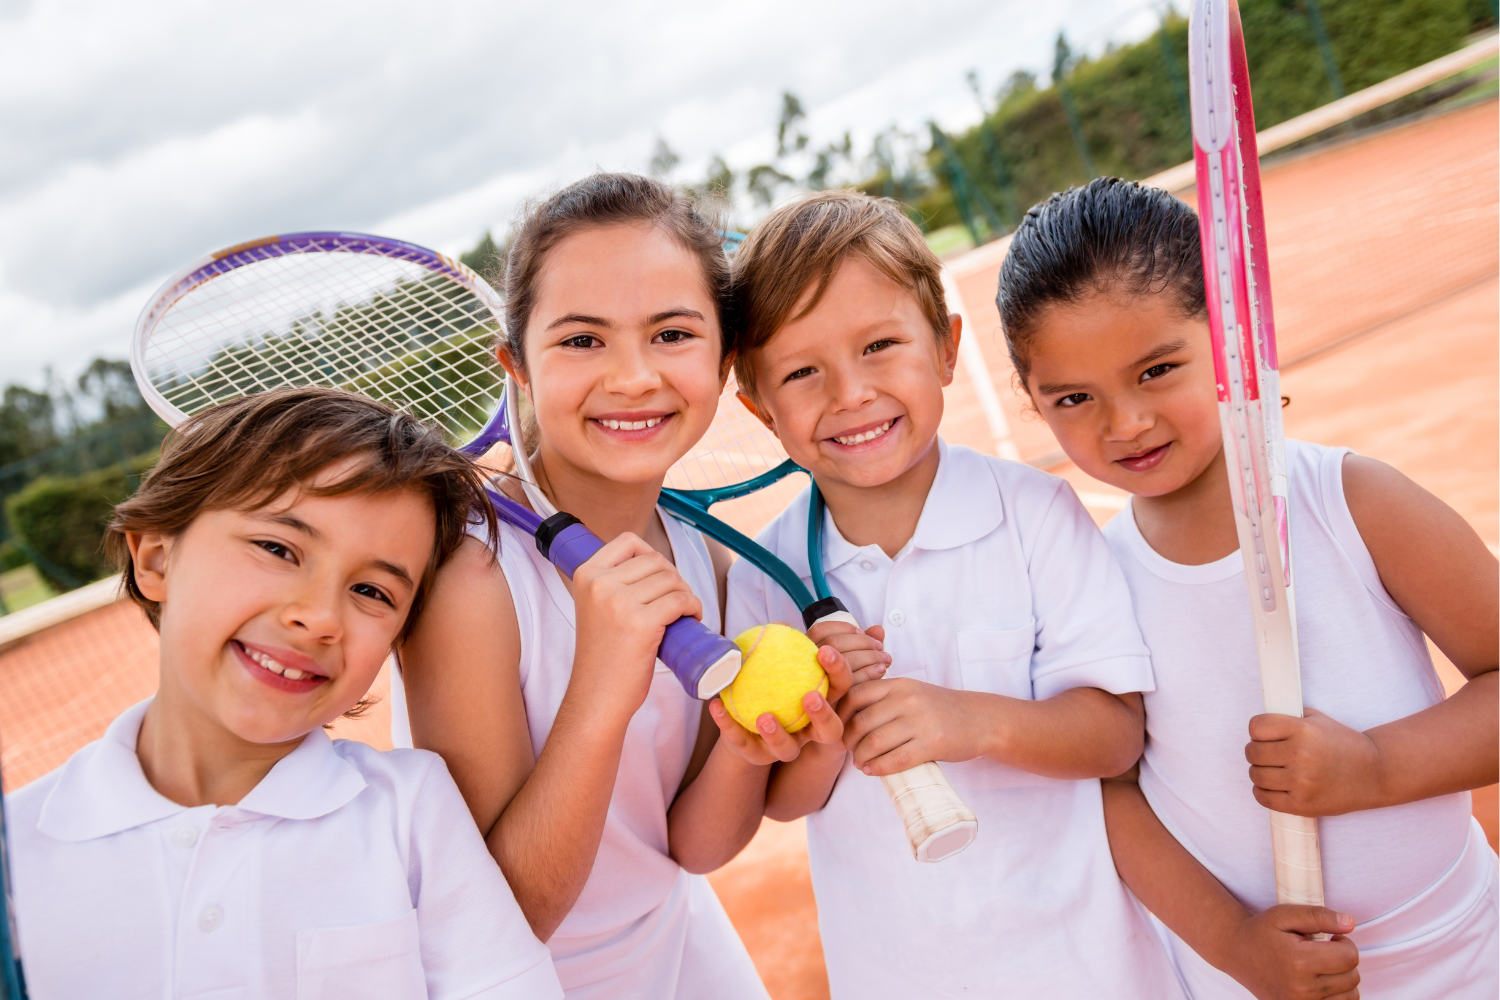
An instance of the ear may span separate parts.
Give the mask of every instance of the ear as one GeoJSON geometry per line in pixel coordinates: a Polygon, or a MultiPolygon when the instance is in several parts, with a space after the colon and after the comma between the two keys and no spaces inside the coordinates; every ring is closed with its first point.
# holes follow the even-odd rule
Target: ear
{"type": "Polygon", "coordinates": [[[952,312],[949,317],[949,326],[948,337],[939,346],[942,381],[944,387],[950,385],[954,376],[959,355],[959,347],[963,331],[962,315],[952,312]]]}
{"type": "Polygon", "coordinates": [[[142,595],[149,600],[160,603],[165,599],[167,566],[172,540],[169,536],[154,532],[126,532],[126,541],[131,555],[135,582],[142,595]]]}
{"type": "Polygon", "coordinates": [[[769,414],[762,411],[753,398],[741,389],[736,394],[742,405],[771,431],[775,433],[774,423],[769,414]]]}
{"type": "Polygon", "coordinates": [[[496,359],[506,372],[508,378],[512,379],[530,401],[529,385],[524,373],[519,365],[506,346],[498,345],[495,352],[496,359]]]}

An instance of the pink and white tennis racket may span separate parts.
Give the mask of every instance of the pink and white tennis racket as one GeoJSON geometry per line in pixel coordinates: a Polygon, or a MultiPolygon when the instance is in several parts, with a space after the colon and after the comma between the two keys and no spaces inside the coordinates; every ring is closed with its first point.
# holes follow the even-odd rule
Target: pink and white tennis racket
{"type": "MultiPolygon", "coordinates": [[[[1251,606],[1266,712],[1301,717],[1303,708],[1287,518],[1288,489],[1278,367],[1251,91],[1239,14],[1234,0],[1195,0],[1190,21],[1191,111],[1203,260],[1221,420],[1232,499],[1251,606]]],[[[1324,899],[1317,819],[1271,812],[1271,830],[1278,902],[1320,905],[1324,899]]]]}

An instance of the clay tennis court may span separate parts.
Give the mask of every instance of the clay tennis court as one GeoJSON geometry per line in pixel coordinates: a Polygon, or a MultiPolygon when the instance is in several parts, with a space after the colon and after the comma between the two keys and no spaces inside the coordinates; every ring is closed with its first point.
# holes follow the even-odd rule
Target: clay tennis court
{"type": "MultiPolygon", "coordinates": [[[[1497,199],[1500,181],[1496,102],[1491,102],[1266,162],[1264,182],[1274,297],[1282,346],[1287,434],[1332,445],[1345,445],[1394,465],[1457,509],[1493,549],[1500,540],[1497,412],[1499,408],[1497,199]]],[[[8,790],[42,775],[102,732],[113,715],[155,690],[155,635],[131,605],[115,602],[0,647],[0,758],[8,790]]],[[[827,997],[802,825],[767,823],[745,853],[711,878],[776,1000],[827,997]]],[[[1119,494],[1063,462],[1053,438],[1013,391],[992,303],[999,260],[982,250],[953,264],[965,305],[1021,456],[1071,480],[1102,523],[1120,507],[1119,494]]],[[[993,451],[994,438],[969,376],[960,373],[949,393],[943,433],[951,441],[993,451]]],[[[337,735],[389,747],[389,707],[383,701],[364,719],[339,723],[337,735]]],[[[1475,811],[1496,843],[1496,789],[1475,794],[1475,811]]],[[[743,507],[734,520],[744,527],[775,512],[743,507]]],[[[1450,691],[1463,679],[1438,657],[1450,691]]],[[[384,694],[384,675],[373,693],[384,694]]]]}

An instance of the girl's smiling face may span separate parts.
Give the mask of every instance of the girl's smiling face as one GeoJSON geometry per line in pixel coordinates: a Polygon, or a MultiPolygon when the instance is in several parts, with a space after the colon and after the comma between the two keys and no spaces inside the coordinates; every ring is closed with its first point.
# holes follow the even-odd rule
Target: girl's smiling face
{"type": "Polygon", "coordinates": [[[930,458],[943,412],[943,388],[952,381],[960,332],[955,320],[948,339],[939,342],[915,295],[854,254],[841,263],[815,308],[781,327],[752,357],[755,373],[754,409],[771,427],[792,459],[816,476],[825,491],[831,483],[867,488],[889,484],[930,458]]]}
{"type": "MultiPolygon", "coordinates": [[[[161,689],[157,700],[167,709],[209,721],[249,744],[274,744],[294,740],[342,715],[365,695],[399,634],[434,546],[435,519],[430,500],[415,491],[314,497],[293,491],[256,510],[204,510],[176,537],[151,533],[128,535],[141,592],[161,604],[161,689]]],[[[318,480],[343,474],[343,463],[321,472],[318,480]]]]}
{"type": "Polygon", "coordinates": [[[538,281],[536,301],[525,330],[525,372],[518,372],[541,427],[540,463],[548,480],[597,478],[616,483],[659,483],[673,463],[701,438],[713,419],[726,373],[717,307],[697,258],[663,229],[643,224],[594,227],[569,235],[549,251],[538,281]]]}
{"type": "Polygon", "coordinates": [[[1222,448],[1215,377],[1207,317],[1184,315],[1171,294],[1136,294],[1107,287],[1072,302],[1047,305],[1036,317],[1024,344],[1031,365],[1025,388],[1068,456],[1089,476],[1137,495],[1163,497],[1195,481],[1219,458],[1222,448]]]}

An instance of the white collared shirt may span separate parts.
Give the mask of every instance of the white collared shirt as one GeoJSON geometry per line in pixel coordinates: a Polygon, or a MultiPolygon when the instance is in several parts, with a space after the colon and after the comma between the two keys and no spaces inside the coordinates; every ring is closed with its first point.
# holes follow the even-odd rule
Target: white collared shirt
{"type": "MultiPolygon", "coordinates": [[[[846,764],[827,805],[808,819],[809,855],[833,997],[996,996],[1161,1000],[1182,996],[1164,950],[1142,910],[1117,879],[1105,834],[1099,782],[1047,779],[982,758],[941,767],[979,819],[978,838],[966,851],[936,864],[916,863],[881,783],[846,764]]],[[[893,559],[875,545],[854,546],[825,518],[823,559],[829,586],[862,624],[883,624],[893,663],[887,676],[1025,699],[1043,699],[1081,685],[1118,693],[1152,690],[1151,662],[1136,625],[1125,580],[1107,545],[1065,480],[940,442],[940,464],[913,537],[893,559]]],[[[731,569],[727,634],[767,621],[801,624],[798,609],[768,577],[742,559],[731,569]]],[[[758,540],[810,582],[806,551],[808,492],[801,493],[758,540]]]]}
{"type": "Polygon", "coordinates": [[[418,998],[556,998],[562,994],[546,948],[534,937],[439,756],[425,751],[380,751],[313,731],[235,806],[184,807],[155,792],[143,773],[134,749],[149,699],[122,713],[99,740],[81,749],[65,765],[5,798],[21,951],[33,1000],[57,998],[279,1000],[343,997],[418,998]]]}

